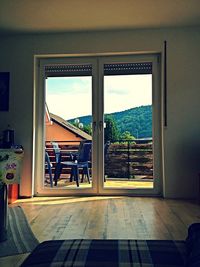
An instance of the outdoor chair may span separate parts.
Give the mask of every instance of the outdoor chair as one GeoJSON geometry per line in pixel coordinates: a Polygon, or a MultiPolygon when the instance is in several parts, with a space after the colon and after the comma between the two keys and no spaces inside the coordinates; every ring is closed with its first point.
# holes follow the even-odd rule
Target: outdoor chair
{"type": "Polygon", "coordinates": [[[71,160],[73,161],[77,160],[78,156],[81,152],[83,147],[83,144],[89,143],[90,144],[93,142],[90,140],[83,140],[85,141],[80,141],[79,147],[78,151],[74,152],[71,152],[70,155],[71,160]]]}
{"type": "Polygon", "coordinates": [[[71,168],[70,179],[71,183],[73,179],[76,181],[77,187],[79,187],[79,169],[82,169],[82,177],[81,181],[83,181],[84,176],[86,175],[88,183],[90,183],[89,166],[90,161],[91,157],[91,142],[89,143],[83,143],[85,142],[81,143],[80,148],[77,155],[75,156],[78,158],[74,161],[59,161],[61,162],[56,165],[55,177],[54,175],[55,185],[56,185],[62,171],[62,169],[64,166],[68,168],[71,168]]]}
{"type": "Polygon", "coordinates": [[[51,142],[53,149],[54,154],[56,163],[55,165],[54,180],[54,185],[57,186],[57,180],[58,180],[57,176],[58,172],[57,169],[60,168],[60,163],[62,158],[61,151],[61,150],[57,142],[51,142]]]}
{"type": "Polygon", "coordinates": [[[56,163],[56,164],[60,162],[61,160],[61,150],[57,142],[51,142],[53,149],[55,157],[56,163]]]}
{"type": "Polygon", "coordinates": [[[50,182],[50,186],[53,187],[53,183],[52,170],[52,162],[51,164],[49,156],[46,150],[45,152],[45,169],[49,170],[48,171],[50,182]]]}
{"type": "MultiPolygon", "coordinates": [[[[83,152],[81,152],[83,148],[83,144],[90,143],[88,144],[92,144],[92,141],[90,140],[83,140],[85,141],[80,141],[80,143],[79,148],[77,152],[71,152],[70,155],[70,160],[73,161],[77,161],[78,157],[78,155],[81,155],[79,154],[83,152]]],[[[88,166],[90,170],[91,168],[92,163],[91,160],[91,154],[90,152],[90,157],[88,161],[88,166]]],[[[83,182],[85,174],[86,173],[82,172],[82,177],[81,182],[83,182]]]]}

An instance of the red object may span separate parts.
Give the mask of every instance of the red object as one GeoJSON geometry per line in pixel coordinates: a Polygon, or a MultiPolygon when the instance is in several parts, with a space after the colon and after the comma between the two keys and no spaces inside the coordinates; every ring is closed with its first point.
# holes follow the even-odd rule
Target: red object
{"type": "Polygon", "coordinates": [[[19,185],[17,184],[9,184],[8,187],[8,204],[10,204],[14,202],[18,199],[19,193],[19,185]]]}

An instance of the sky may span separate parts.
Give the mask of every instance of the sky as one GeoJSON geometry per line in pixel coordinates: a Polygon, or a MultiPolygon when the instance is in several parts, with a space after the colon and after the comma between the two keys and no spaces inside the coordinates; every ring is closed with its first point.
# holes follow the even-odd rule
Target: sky
{"type": "MultiPolygon", "coordinates": [[[[59,116],[66,120],[92,114],[92,79],[89,75],[83,77],[54,77],[46,79],[46,102],[50,112],[59,116]]],[[[104,76],[104,113],[111,113],[121,111],[135,107],[152,104],[152,74],[147,74],[145,75],[126,75],[104,76]]]]}

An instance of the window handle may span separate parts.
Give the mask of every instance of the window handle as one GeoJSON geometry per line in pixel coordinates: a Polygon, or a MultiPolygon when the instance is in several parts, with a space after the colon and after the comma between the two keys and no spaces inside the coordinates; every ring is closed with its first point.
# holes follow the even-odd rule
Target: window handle
{"type": "Polygon", "coordinates": [[[100,121],[99,124],[99,131],[101,132],[103,129],[103,121],[100,121]]]}
{"type": "Polygon", "coordinates": [[[96,128],[97,124],[95,120],[93,123],[93,132],[97,131],[96,130],[96,128]]]}

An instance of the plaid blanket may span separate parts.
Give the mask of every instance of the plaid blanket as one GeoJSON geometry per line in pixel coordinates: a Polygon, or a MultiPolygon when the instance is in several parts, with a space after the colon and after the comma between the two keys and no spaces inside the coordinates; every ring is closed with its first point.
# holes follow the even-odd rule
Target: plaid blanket
{"type": "Polygon", "coordinates": [[[22,265],[22,267],[33,266],[45,267],[46,266],[59,266],[88,267],[162,267],[172,267],[179,266],[183,267],[185,264],[185,258],[186,254],[184,241],[162,240],[57,240],[46,241],[38,245],[34,251],[27,258],[22,265]]]}

